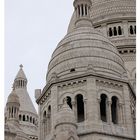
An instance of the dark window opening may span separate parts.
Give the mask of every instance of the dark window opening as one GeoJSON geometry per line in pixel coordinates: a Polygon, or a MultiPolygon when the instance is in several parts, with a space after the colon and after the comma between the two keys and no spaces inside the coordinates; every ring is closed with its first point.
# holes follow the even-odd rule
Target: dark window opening
{"type": "Polygon", "coordinates": [[[47,116],[46,111],[44,111],[43,116],[43,118],[46,118],[46,114],[47,116]]]}
{"type": "Polygon", "coordinates": [[[23,121],[25,121],[25,115],[23,115],[23,121]]]}
{"type": "Polygon", "coordinates": [[[112,97],[112,103],[111,107],[112,117],[112,122],[115,124],[117,124],[117,120],[118,122],[117,117],[117,101],[118,101],[117,97],[113,96],[115,97],[112,97]]]}
{"type": "Polygon", "coordinates": [[[135,24],[134,31],[136,35],[136,26],[135,24]]]}
{"type": "Polygon", "coordinates": [[[49,116],[48,117],[52,116],[51,115],[51,106],[49,106],[48,109],[48,114],[49,116]]]}
{"type": "Polygon", "coordinates": [[[128,53],[128,50],[124,50],[124,53],[128,53]]]}
{"type": "Polygon", "coordinates": [[[114,36],[117,36],[117,30],[115,26],[114,29],[114,36]]]}
{"type": "Polygon", "coordinates": [[[75,70],[73,67],[70,71],[70,72],[74,72],[75,70]]]}
{"type": "Polygon", "coordinates": [[[120,26],[118,28],[118,34],[121,35],[122,35],[122,30],[120,26]]]}
{"type": "Polygon", "coordinates": [[[84,9],[83,4],[81,5],[82,11],[82,17],[84,14],[84,9]]]}
{"type": "Polygon", "coordinates": [[[85,15],[87,15],[87,5],[85,5],[85,15]]]}
{"type": "Polygon", "coordinates": [[[68,95],[67,98],[67,103],[72,110],[72,106],[71,99],[68,95]]]}
{"type": "Polygon", "coordinates": [[[107,96],[104,94],[101,95],[100,109],[101,120],[105,122],[107,122],[107,119],[106,108],[107,96]]]}
{"type": "Polygon", "coordinates": [[[133,26],[131,24],[130,29],[130,34],[134,34],[133,30],[133,26]]]}
{"type": "Polygon", "coordinates": [[[109,28],[109,36],[111,37],[113,35],[112,30],[112,28],[109,28]]]}
{"type": "Polygon", "coordinates": [[[83,96],[79,94],[79,95],[76,96],[77,102],[77,121],[79,122],[83,122],[85,118],[84,117],[84,107],[83,96]]]}
{"type": "Polygon", "coordinates": [[[21,122],[21,115],[19,115],[19,119],[21,122]]]}
{"type": "Polygon", "coordinates": [[[80,17],[80,6],[78,4],[78,13],[80,17]]]}

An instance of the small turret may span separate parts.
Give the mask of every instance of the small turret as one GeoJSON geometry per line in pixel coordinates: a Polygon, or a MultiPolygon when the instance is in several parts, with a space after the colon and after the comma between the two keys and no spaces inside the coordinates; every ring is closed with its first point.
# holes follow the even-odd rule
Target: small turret
{"type": "Polygon", "coordinates": [[[67,99],[65,98],[63,102],[63,105],[59,111],[57,115],[56,126],[55,124],[56,134],[56,140],[64,140],[68,139],[73,138],[76,140],[80,140],[79,139],[77,135],[77,131],[76,133],[77,128],[76,121],[73,110],[70,110],[72,109],[68,106],[67,101],[67,99]]]}
{"type": "Polygon", "coordinates": [[[14,89],[21,88],[26,88],[27,84],[27,79],[22,68],[23,68],[23,66],[21,63],[20,68],[20,69],[14,81],[13,87],[14,89]]]}
{"type": "Polygon", "coordinates": [[[7,111],[6,112],[7,122],[9,122],[9,121],[14,123],[18,123],[18,117],[19,109],[20,105],[19,98],[15,92],[14,88],[13,90],[9,96],[7,102],[6,107],[7,111]]]}
{"type": "Polygon", "coordinates": [[[90,19],[90,12],[89,12],[92,2],[91,4],[91,0],[75,0],[73,4],[76,12],[76,23],[75,21],[76,27],[87,26],[92,26],[92,23],[90,19]]]}

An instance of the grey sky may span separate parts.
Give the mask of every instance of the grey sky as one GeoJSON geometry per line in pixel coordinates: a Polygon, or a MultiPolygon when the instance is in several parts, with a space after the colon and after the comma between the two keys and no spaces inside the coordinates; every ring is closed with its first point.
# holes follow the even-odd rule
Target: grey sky
{"type": "MultiPolygon", "coordinates": [[[[58,43],[64,36],[66,34],[69,22],[73,12],[73,0],[5,0],[5,103],[7,98],[11,91],[12,84],[17,73],[19,69],[19,65],[23,63],[23,68],[26,75],[28,79],[28,90],[29,94],[32,99],[35,105],[34,91],[37,87],[42,89],[45,85],[45,78],[46,76],[48,63],[51,57],[51,55],[58,43]]],[[[37,104],[36,107],[37,109],[37,104]]]]}

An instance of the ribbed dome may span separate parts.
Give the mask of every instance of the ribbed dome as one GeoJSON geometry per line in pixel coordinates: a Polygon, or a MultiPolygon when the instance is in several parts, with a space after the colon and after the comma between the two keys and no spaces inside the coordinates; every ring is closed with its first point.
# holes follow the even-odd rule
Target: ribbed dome
{"type": "Polygon", "coordinates": [[[112,19],[110,20],[121,18],[125,18],[129,17],[130,20],[131,17],[135,17],[136,11],[136,1],[134,0],[92,0],[92,5],[90,14],[92,19],[93,19],[93,22],[97,22],[96,23],[100,21],[107,20],[112,19]]]}
{"type": "Polygon", "coordinates": [[[16,94],[14,90],[13,90],[11,94],[8,96],[8,100],[7,103],[16,103],[20,104],[19,98],[17,94],[16,94]]]}
{"type": "Polygon", "coordinates": [[[95,72],[102,75],[110,76],[116,78],[121,78],[126,75],[125,74],[126,72],[124,67],[124,63],[122,59],[118,53],[115,46],[106,38],[100,33],[96,31],[91,27],[79,27],[81,28],[77,28],[70,33],[66,35],[62,41],[58,44],[58,46],[54,52],[51,60],[48,67],[47,81],[49,81],[54,73],[56,73],[59,78],[64,78],[82,74],[86,73],[90,65],[91,68],[92,67],[95,72]]]}
{"type": "MultiPolygon", "coordinates": [[[[97,24],[99,22],[104,22],[108,21],[109,22],[111,21],[121,19],[119,20],[126,19],[130,19],[134,20],[134,19],[136,16],[136,0],[92,0],[92,6],[90,12],[90,16],[92,20],[92,22],[97,24]]],[[[75,12],[74,12],[70,21],[69,27],[68,28],[68,32],[70,32],[75,28],[76,14],[75,12]]]]}

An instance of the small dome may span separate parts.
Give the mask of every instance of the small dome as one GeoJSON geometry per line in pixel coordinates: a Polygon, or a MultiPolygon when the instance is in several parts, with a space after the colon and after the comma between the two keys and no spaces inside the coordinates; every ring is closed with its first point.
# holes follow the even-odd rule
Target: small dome
{"type": "Polygon", "coordinates": [[[16,103],[20,104],[18,95],[16,94],[14,90],[13,90],[11,94],[8,96],[8,100],[7,103],[16,103]]]}
{"type": "Polygon", "coordinates": [[[126,73],[126,71],[124,67],[124,63],[117,50],[115,46],[105,37],[99,32],[95,31],[93,27],[80,27],[75,29],[71,32],[67,34],[64,38],[58,45],[53,54],[50,62],[48,68],[47,79],[47,83],[51,78],[54,72],[55,73],[56,73],[59,79],[87,73],[88,67],[92,67],[95,72],[102,75],[107,76],[114,78],[122,78],[126,73]]]}

